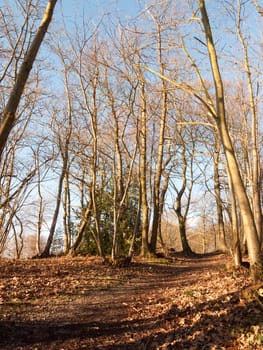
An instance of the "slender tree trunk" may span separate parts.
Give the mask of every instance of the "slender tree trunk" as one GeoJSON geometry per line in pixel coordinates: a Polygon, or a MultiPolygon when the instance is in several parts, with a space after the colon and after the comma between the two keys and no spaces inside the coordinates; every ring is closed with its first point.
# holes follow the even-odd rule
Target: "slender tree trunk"
{"type": "MultiPolygon", "coordinates": [[[[162,207],[160,201],[160,188],[161,180],[163,169],[163,163],[164,143],[165,131],[167,119],[167,93],[166,82],[163,78],[161,81],[162,85],[162,111],[160,123],[159,138],[158,147],[157,162],[156,171],[154,177],[153,200],[153,215],[150,246],[151,253],[155,254],[156,252],[157,239],[159,230],[161,217],[162,213],[161,209],[162,207]]],[[[158,45],[158,58],[160,69],[161,74],[164,75],[163,50],[161,31],[161,26],[159,22],[157,23],[158,45]]]]}
{"type": "Polygon", "coordinates": [[[193,186],[193,164],[195,158],[191,157],[190,162],[190,166],[191,180],[188,191],[189,192],[186,200],[184,212],[183,213],[182,206],[182,199],[186,192],[187,186],[187,172],[189,161],[186,152],[186,141],[184,140],[182,128],[179,123],[178,130],[178,137],[181,147],[181,152],[182,152],[181,156],[182,170],[181,179],[182,183],[179,189],[176,188],[176,185],[172,184],[176,192],[176,199],[173,208],[178,220],[179,226],[179,230],[183,252],[188,255],[192,255],[194,253],[189,245],[186,234],[186,223],[188,214],[190,207],[191,197],[193,186]]]}
{"type": "MultiPolygon", "coordinates": [[[[134,252],[134,248],[136,240],[136,237],[140,235],[141,221],[142,216],[141,203],[141,184],[139,180],[138,185],[138,191],[139,189],[138,198],[138,204],[136,214],[136,218],[131,241],[130,245],[129,250],[128,256],[131,258],[134,252]]],[[[138,162],[138,167],[137,171],[139,175],[140,169],[140,162],[138,162]]],[[[138,131],[138,126],[137,128],[137,133],[138,131]]],[[[138,145],[138,142],[137,143],[138,145]]]]}
{"type": "Polygon", "coordinates": [[[82,69],[82,54],[79,59],[80,71],[78,72],[81,90],[85,106],[85,108],[88,113],[90,120],[92,140],[91,173],[91,178],[90,193],[92,204],[92,209],[95,227],[94,239],[97,245],[98,252],[101,257],[104,257],[104,254],[102,244],[100,224],[100,215],[98,207],[97,194],[97,183],[98,161],[98,101],[97,96],[100,72],[99,70],[98,57],[98,52],[97,43],[95,40],[94,45],[94,61],[95,66],[90,78],[91,86],[90,85],[91,93],[90,98],[87,93],[86,79],[83,74],[82,69]]]}
{"type": "Polygon", "coordinates": [[[167,109],[167,92],[164,90],[162,100],[162,112],[160,129],[159,136],[158,154],[157,161],[157,167],[154,179],[153,200],[153,215],[150,246],[151,253],[155,254],[156,250],[157,240],[159,229],[159,224],[161,219],[162,211],[162,207],[160,201],[160,187],[163,168],[163,159],[164,139],[166,123],[167,109]]]}
{"type": "Polygon", "coordinates": [[[71,222],[70,218],[71,210],[71,201],[69,183],[69,176],[70,166],[69,161],[70,157],[69,152],[69,147],[71,139],[73,127],[72,114],[72,104],[70,91],[69,84],[69,69],[66,64],[65,59],[62,52],[59,52],[59,56],[62,62],[64,69],[64,83],[65,91],[67,99],[67,126],[65,138],[65,143],[64,152],[61,148],[61,152],[63,156],[63,160],[65,165],[65,172],[63,181],[64,183],[64,190],[63,207],[64,211],[63,215],[64,237],[64,253],[67,254],[70,248],[71,242],[71,222]]]}
{"type": "Polygon", "coordinates": [[[44,249],[40,255],[41,258],[45,258],[49,256],[50,256],[50,251],[54,236],[60,209],[62,196],[63,186],[64,176],[65,178],[66,166],[65,161],[64,159],[61,173],[59,179],[57,194],[56,203],[53,217],[49,232],[49,235],[44,249]]]}
{"type": "Polygon", "coordinates": [[[251,127],[252,153],[252,205],[259,241],[262,245],[263,240],[262,221],[261,192],[261,177],[260,160],[259,145],[258,141],[259,137],[258,132],[258,119],[256,107],[256,103],[253,89],[252,74],[249,59],[248,49],[244,38],[241,29],[241,19],[240,15],[242,8],[240,1],[239,0],[238,14],[238,18],[237,29],[240,42],[243,50],[244,58],[244,65],[246,73],[247,78],[247,82],[249,94],[249,105],[251,113],[252,122],[251,127]]]}
{"type": "Polygon", "coordinates": [[[141,109],[142,107],[141,116],[141,126],[140,141],[141,139],[140,148],[140,165],[141,163],[140,172],[140,179],[141,197],[142,219],[142,236],[141,255],[145,257],[150,253],[149,248],[148,236],[149,230],[149,215],[147,195],[147,116],[146,105],[145,88],[145,84],[142,78],[141,85],[141,109]]]}
{"type": "Polygon", "coordinates": [[[220,187],[220,181],[218,165],[219,165],[220,148],[221,144],[219,140],[217,133],[215,136],[215,142],[214,163],[214,184],[216,203],[217,209],[218,231],[218,243],[217,245],[219,250],[225,251],[226,249],[226,244],[225,229],[223,216],[223,212],[220,187]]]}
{"type": "MultiPolygon", "coordinates": [[[[111,257],[113,262],[118,254],[118,247],[119,249],[118,240],[119,236],[118,221],[118,211],[117,206],[116,193],[115,192],[113,197],[114,204],[113,205],[113,235],[111,251],[111,257]]],[[[116,189],[114,189],[114,192],[116,191],[116,189]]]]}
{"type": "Polygon", "coordinates": [[[121,213],[123,208],[124,198],[123,199],[124,194],[123,175],[123,162],[121,149],[120,144],[120,137],[119,133],[120,129],[118,118],[115,108],[114,102],[114,98],[110,90],[107,81],[107,89],[110,100],[111,110],[114,121],[114,138],[115,154],[113,168],[114,177],[113,182],[114,180],[113,209],[113,239],[111,255],[113,262],[118,254],[120,234],[119,229],[119,222],[121,218],[121,213]]]}
{"type": "Polygon", "coordinates": [[[230,175],[228,170],[229,184],[229,188],[231,203],[231,220],[232,226],[233,254],[234,262],[235,266],[241,266],[242,262],[242,258],[240,241],[238,225],[237,209],[236,204],[236,197],[234,192],[232,183],[230,175]]]}
{"type": "Polygon", "coordinates": [[[64,184],[64,188],[63,209],[63,213],[64,241],[64,252],[66,255],[69,251],[71,244],[72,237],[71,234],[71,200],[69,184],[69,173],[68,169],[65,175],[64,184]]]}
{"type": "Polygon", "coordinates": [[[141,211],[141,202],[139,199],[138,207],[137,209],[135,223],[132,237],[129,249],[128,257],[132,257],[134,253],[134,249],[136,238],[136,237],[138,234],[140,225],[141,211]]]}
{"type": "Polygon", "coordinates": [[[37,223],[36,242],[36,254],[38,257],[41,253],[41,232],[43,223],[43,219],[44,207],[43,198],[41,190],[41,180],[40,169],[39,158],[39,154],[37,153],[35,157],[36,158],[37,178],[37,188],[39,199],[39,205],[37,219],[37,223]]]}
{"type": "MultiPolygon", "coordinates": [[[[67,191],[69,171],[69,146],[72,133],[72,113],[71,100],[69,88],[68,77],[68,71],[62,54],[60,52],[60,57],[64,66],[64,82],[65,90],[67,98],[67,121],[68,125],[66,130],[64,147],[62,139],[64,137],[60,135],[60,130],[58,133],[58,142],[60,151],[62,158],[62,168],[61,173],[59,179],[57,196],[55,209],[50,229],[48,238],[44,250],[41,254],[41,257],[48,257],[50,254],[50,250],[54,237],[61,205],[63,188],[63,182],[66,186],[64,195],[67,196],[67,191]]],[[[69,247],[69,242],[67,242],[67,233],[64,232],[66,239],[66,254],[69,247]]],[[[64,207],[64,215],[66,210],[68,209],[64,207]]]]}

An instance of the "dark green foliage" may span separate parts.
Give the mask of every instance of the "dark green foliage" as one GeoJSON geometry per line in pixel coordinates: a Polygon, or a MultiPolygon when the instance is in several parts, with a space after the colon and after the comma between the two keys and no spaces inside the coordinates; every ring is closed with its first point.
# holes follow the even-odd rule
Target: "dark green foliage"
{"type": "MultiPolygon", "coordinates": [[[[112,248],[114,226],[113,211],[114,206],[111,191],[102,189],[97,191],[96,202],[102,248],[104,255],[110,255],[112,248]]],[[[119,254],[124,256],[128,255],[129,250],[136,224],[138,200],[139,201],[137,192],[136,190],[127,197],[125,204],[122,207],[119,214],[118,235],[118,250],[119,254]]],[[[89,225],[87,225],[82,241],[77,251],[78,254],[85,255],[98,255],[98,249],[95,237],[97,235],[94,214],[93,212],[92,214],[89,225]]],[[[136,232],[137,239],[136,237],[134,250],[136,251],[140,246],[140,234],[136,232]]],[[[81,211],[85,211],[85,207],[81,211]]]]}

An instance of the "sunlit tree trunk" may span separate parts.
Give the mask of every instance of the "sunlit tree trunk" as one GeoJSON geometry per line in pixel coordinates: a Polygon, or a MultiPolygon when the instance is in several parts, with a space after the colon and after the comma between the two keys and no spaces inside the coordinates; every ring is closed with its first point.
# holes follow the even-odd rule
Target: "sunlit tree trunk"
{"type": "Polygon", "coordinates": [[[213,76],[216,95],[216,114],[215,118],[225,154],[229,171],[233,186],[234,191],[236,195],[244,228],[244,232],[247,239],[248,252],[250,260],[252,277],[255,279],[259,278],[258,273],[261,266],[260,249],[256,226],[248,197],[240,173],[233,146],[230,138],[226,120],[224,98],[225,98],[223,84],[218,63],[217,54],[215,48],[211,29],[204,0],[199,0],[199,3],[202,16],[202,21],[205,32],[208,52],[213,76]]]}

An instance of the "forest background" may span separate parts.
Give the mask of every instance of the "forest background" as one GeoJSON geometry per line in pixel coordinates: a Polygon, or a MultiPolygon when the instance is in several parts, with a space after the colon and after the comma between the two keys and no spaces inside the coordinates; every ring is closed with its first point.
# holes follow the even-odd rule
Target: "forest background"
{"type": "MultiPolygon", "coordinates": [[[[1,157],[0,167],[1,209],[0,254],[11,257],[88,254],[111,255],[112,259],[139,253],[144,256],[174,250],[182,250],[187,254],[229,249],[233,254],[237,265],[241,262],[241,242],[245,252],[248,248],[252,262],[257,262],[262,240],[262,105],[262,6],[258,1],[208,1],[206,10],[203,1],[131,1],[128,6],[121,2],[90,2],[58,1],[54,16],[35,62],[16,113],[15,121],[1,157]]],[[[47,2],[36,0],[21,1],[1,1],[0,22],[1,29],[0,46],[1,111],[3,116],[12,88],[31,45],[47,2]]]]}

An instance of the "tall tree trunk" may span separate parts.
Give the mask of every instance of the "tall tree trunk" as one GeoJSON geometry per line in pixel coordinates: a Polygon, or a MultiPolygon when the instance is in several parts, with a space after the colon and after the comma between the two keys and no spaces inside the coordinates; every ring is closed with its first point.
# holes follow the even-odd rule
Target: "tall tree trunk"
{"type": "Polygon", "coordinates": [[[99,70],[97,41],[95,39],[94,44],[94,71],[91,72],[91,76],[89,77],[90,83],[89,88],[91,92],[91,96],[88,96],[88,92],[86,79],[82,71],[83,67],[83,62],[82,51],[80,52],[79,63],[79,69],[78,76],[83,99],[84,103],[85,109],[89,116],[90,122],[92,141],[92,145],[90,185],[90,193],[92,204],[92,209],[94,221],[95,231],[93,234],[97,247],[99,255],[104,258],[104,254],[102,244],[100,222],[100,215],[98,206],[97,189],[98,158],[98,100],[97,96],[100,72],[99,70]]]}
{"type": "MultiPolygon", "coordinates": [[[[160,124],[159,137],[157,159],[157,163],[156,170],[154,176],[153,201],[153,216],[152,223],[151,236],[150,247],[151,253],[155,254],[156,252],[157,239],[159,230],[161,217],[162,213],[162,206],[160,202],[160,188],[161,180],[163,169],[163,164],[164,142],[165,132],[167,117],[167,90],[166,86],[167,84],[165,80],[161,78],[162,88],[162,110],[160,124]]],[[[164,75],[165,66],[163,60],[163,52],[161,30],[161,26],[159,22],[157,24],[158,46],[158,58],[160,69],[161,74],[164,75]]]]}
{"type": "Polygon", "coordinates": [[[118,118],[115,107],[113,94],[111,93],[107,80],[107,89],[108,95],[110,99],[110,105],[112,114],[114,121],[114,142],[115,150],[113,164],[113,172],[114,176],[113,183],[114,181],[113,190],[114,194],[113,195],[113,239],[111,255],[112,260],[114,261],[118,254],[119,246],[119,238],[120,240],[119,233],[120,235],[119,228],[119,224],[123,207],[124,199],[123,169],[123,162],[121,149],[120,144],[120,134],[119,136],[120,128],[118,118]]]}
{"type": "MultiPolygon", "coordinates": [[[[156,250],[157,241],[160,219],[161,221],[162,210],[162,206],[160,202],[161,198],[160,197],[160,187],[163,168],[163,161],[164,141],[167,113],[167,92],[165,91],[162,94],[162,112],[160,128],[159,137],[158,153],[157,160],[157,166],[154,178],[153,201],[153,215],[150,246],[151,253],[155,254],[156,250]]],[[[165,90],[164,82],[163,83],[163,87],[165,90]]]]}
{"type": "MultiPolygon", "coordinates": [[[[61,155],[62,159],[62,168],[61,173],[59,179],[57,196],[55,209],[50,229],[48,238],[44,250],[41,254],[41,257],[47,257],[50,255],[50,251],[53,240],[55,233],[62,199],[63,183],[65,182],[66,186],[65,191],[65,196],[67,196],[68,187],[69,165],[69,146],[72,133],[72,113],[71,98],[69,89],[68,74],[69,72],[67,67],[63,56],[60,51],[60,58],[63,64],[64,68],[64,85],[67,98],[67,123],[68,123],[65,136],[64,135],[65,141],[63,139],[63,137],[60,133],[60,129],[58,132],[58,142],[61,155]],[[63,145],[63,140],[66,143],[63,145]]],[[[66,241],[66,254],[68,250],[68,245],[66,241]]],[[[65,206],[63,210],[67,210],[65,206]]]]}
{"type": "Polygon", "coordinates": [[[148,238],[149,228],[149,215],[147,195],[147,113],[146,106],[145,87],[145,83],[142,77],[141,82],[141,109],[142,107],[141,115],[140,150],[140,165],[141,163],[140,172],[140,181],[141,197],[142,219],[142,236],[141,255],[145,257],[150,253],[149,246],[148,238]]]}
{"type": "Polygon", "coordinates": [[[260,255],[260,247],[255,223],[249,200],[246,191],[244,184],[242,180],[229,133],[226,119],[224,97],[224,89],[218,62],[211,29],[206,9],[204,0],[199,0],[199,3],[202,16],[202,22],[204,27],[206,38],[208,52],[214,81],[214,85],[216,93],[216,114],[215,118],[223,146],[234,190],[236,194],[242,220],[244,228],[244,232],[247,239],[248,252],[250,260],[252,277],[255,279],[259,278],[262,263],[260,255]]]}
{"type": "Polygon", "coordinates": [[[44,205],[43,196],[41,190],[41,176],[40,171],[39,152],[39,148],[35,155],[35,159],[37,172],[37,190],[39,199],[38,212],[37,218],[36,241],[36,254],[38,257],[41,253],[41,233],[43,222],[44,205]]]}

